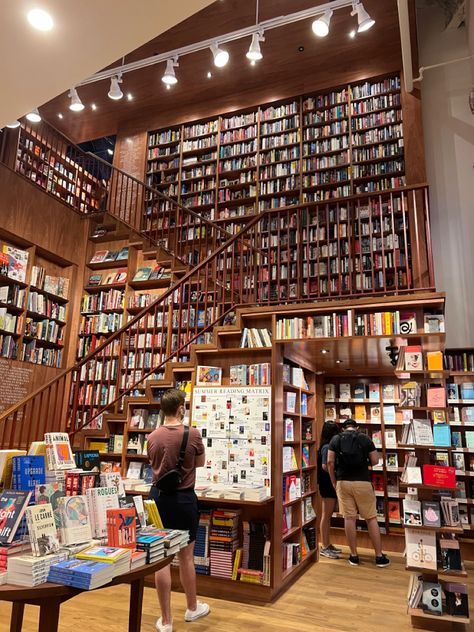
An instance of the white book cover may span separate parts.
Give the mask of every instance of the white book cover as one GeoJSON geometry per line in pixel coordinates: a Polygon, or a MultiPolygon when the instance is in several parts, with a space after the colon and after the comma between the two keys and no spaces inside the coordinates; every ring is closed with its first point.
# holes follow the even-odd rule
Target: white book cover
{"type": "Polygon", "coordinates": [[[292,465],[293,461],[293,448],[290,446],[284,446],[282,450],[282,466],[283,472],[292,470],[293,469],[292,465]]]}
{"type": "Polygon", "coordinates": [[[351,385],[348,383],[341,383],[339,386],[339,397],[340,401],[350,401],[351,397],[351,385]]]}
{"type": "Polygon", "coordinates": [[[417,529],[405,529],[407,567],[423,568],[436,571],[437,567],[436,540],[436,532],[432,531],[417,529]]]}
{"type": "Polygon", "coordinates": [[[332,384],[328,383],[326,384],[325,385],[325,398],[326,402],[334,402],[336,397],[336,388],[335,384],[332,384]]]}
{"type": "Polygon", "coordinates": [[[422,484],[421,468],[417,466],[408,466],[406,469],[406,483],[415,485],[416,484],[422,484]]]}
{"type": "Polygon", "coordinates": [[[333,406],[326,406],[325,409],[325,421],[336,421],[336,408],[333,406]]]}
{"type": "Polygon", "coordinates": [[[91,541],[92,537],[91,528],[87,503],[85,496],[66,496],[58,499],[58,503],[61,519],[61,542],[65,545],[91,541]]]}
{"type": "Polygon", "coordinates": [[[433,435],[431,423],[430,419],[413,419],[413,428],[415,440],[415,443],[421,445],[433,445],[433,435]]]}
{"type": "Polygon", "coordinates": [[[422,526],[421,502],[417,500],[410,500],[406,498],[403,501],[403,519],[405,525],[411,525],[422,526]]]}
{"type": "Polygon", "coordinates": [[[26,510],[27,523],[33,555],[35,556],[42,557],[51,553],[56,553],[59,549],[59,542],[52,505],[48,503],[30,506],[26,510]]]}
{"type": "Polygon", "coordinates": [[[119,509],[119,499],[118,492],[116,487],[100,487],[89,489],[86,491],[93,534],[95,538],[102,538],[107,536],[107,509],[119,509]]]}
{"type": "Polygon", "coordinates": [[[141,477],[142,467],[143,463],[135,461],[131,461],[129,464],[127,472],[127,478],[130,479],[140,479],[141,477]]]}
{"type": "Polygon", "coordinates": [[[286,395],[286,409],[287,411],[292,413],[296,412],[296,393],[292,392],[287,392],[286,395]]]}
{"type": "Polygon", "coordinates": [[[125,495],[125,488],[121,476],[119,472],[110,472],[106,473],[100,473],[100,483],[101,487],[115,487],[119,496],[124,497],[125,495]]]}
{"type": "Polygon", "coordinates": [[[378,406],[370,406],[370,420],[373,422],[379,422],[381,421],[381,417],[380,406],[376,405],[378,406]]]}
{"type": "Polygon", "coordinates": [[[369,400],[375,402],[379,402],[380,400],[380,384],[376,383],[370,383],[369,386],[369,400]]]}
{"type": "Polygon", "coordinates": [[[397,447],[397,440],[396,429],[392,428],[388,429],[385,429],[385,446],[388,448],[393,448],[397,447]]]}
{"type": "Polygon", "coordinates": [[[70,444],[69,435],[66,433],[46,433],[45,436],[46,450],[48,458],[48,469],[57,470],[66,470],[76,468],[76,465],[70,444]]]}

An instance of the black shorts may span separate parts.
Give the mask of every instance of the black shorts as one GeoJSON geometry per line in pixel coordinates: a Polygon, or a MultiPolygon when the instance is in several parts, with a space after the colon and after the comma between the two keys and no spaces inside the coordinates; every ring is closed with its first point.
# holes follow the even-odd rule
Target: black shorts
{"type": "Polygon", "coordinates": [[[331,482],[321,481],[320,481],[318,487],[319,485],[319,491],[322,498],[336,499],[337,495],[335,490],[331,482]]]}
{"type": "Polygon", "coordinates": [[[170,494],[160,494],[156,488],[152,486],[150,492],[150,498],[155,500],[164,528],[173,529],[185,530],[189,531],[189,543],[194,542],[196,538],[199,521],[199,514],[197,497],[193,489],[179,490],[170,494]]]}

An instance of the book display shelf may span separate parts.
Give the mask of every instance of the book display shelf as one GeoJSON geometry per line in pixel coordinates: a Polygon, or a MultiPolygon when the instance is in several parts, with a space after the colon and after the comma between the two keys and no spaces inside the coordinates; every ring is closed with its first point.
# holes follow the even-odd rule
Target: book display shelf
{"type": "Polygon", "coordinates": [[[63,364],[63,350],[67,344],[69,333],[67,325],[70,318],[68,303],[71,282],[73,278],[73,265],[33,245],[17,244],[0,236],[0,356],[4,358],[23,361],[48,367],[61,368],[63,364]]]}
{"type": "Polygon", "coordinates": [[[404,419],[403,436],[397,438],[397,447],[406,451],[404,468],[399,482],[404,494],[402,516],[406,544],[407,570],[411,572],[408,596],[408,612],[415,626],[421,618],[469,624],[469,610],[466,580],[467,575],[461,556],[460,538],[471,528],[466,505],[466,493],[464,463],[464,453],[455,453],[452,446],[451,421],[448,416],[447,396],[450,391],[442,351],[428,352],[422,347],[407,346],[400,354],[396,370],[400,378],[400,410],[409,416],[404,419]]]}
{"type": "Polygon", "coordinates": [[[91,213],[100,210],[101,191],[106,192],[100,181],[86,170],[83,166],[71,159],[68,146],[53,140],[48,140],[38,136],[34,129],[28,126],[19,128],[17,150],[17,159],[16,170],[42,188],[45,192],[56,197],[69,206],[83,213],[91,213]]]}

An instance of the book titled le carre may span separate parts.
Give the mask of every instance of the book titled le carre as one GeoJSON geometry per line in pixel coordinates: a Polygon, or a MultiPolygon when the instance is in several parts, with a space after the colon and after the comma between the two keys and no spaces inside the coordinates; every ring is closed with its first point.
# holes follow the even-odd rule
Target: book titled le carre
{"type": "Polygon", "coordinates": [[[59,551],[59,540],[58,540],[54,514],[52,505],[48,503],[38,505],[34,505],[27,508],[26,513],[28,529],[32,550],[34,556],[40,557],[59,551]]]}
{"type": "Polygon", "coordinates": [[[0,494],[0,543],[7,544],[12,542],[28,505],[31,496],[31,492],[27,492],[7,489],[0,494]]]}

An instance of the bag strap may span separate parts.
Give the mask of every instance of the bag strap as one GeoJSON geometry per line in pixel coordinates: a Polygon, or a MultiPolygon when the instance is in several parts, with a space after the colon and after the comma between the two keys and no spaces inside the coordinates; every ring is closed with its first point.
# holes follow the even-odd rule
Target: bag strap
{"type": "Polygon", "coordinates": [[[185,455],[189,434],[189,427],[184,425],[184,429],[183,436],[180,448],[179,456],[176,467],[179,470],[181,470],[184,461],[185,455]]]}

